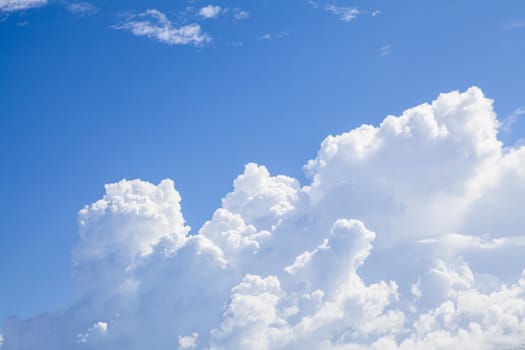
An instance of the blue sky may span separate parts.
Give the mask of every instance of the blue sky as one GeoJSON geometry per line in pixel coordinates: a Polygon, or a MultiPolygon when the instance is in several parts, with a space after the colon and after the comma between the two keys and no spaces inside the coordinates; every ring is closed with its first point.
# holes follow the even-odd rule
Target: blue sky
{"type": "Polygon", "coordinates": [[[77,211],[105,194],[103,185],[123,179],[140,179],[156,183],[171,177],[182,197],[182,212],[194,232],[211,216],[247,162],[263,164],[274,174],[287,174],[306,184],[303,165],[315,155],[320,143],[328,134],[338,134],[364,124],[379,124],[388,114],[399,115],[405,108],[433,100],[439,93],[479,86],[494,101],[498,118],[512,125],[499,133],[506,145],[513,145],[525,136],[525,122],[520,120],[525,104],[525,3],[521,1],[336,1],[121,1],[81,3],[53,1],[38,7],[7,11],[9,0],[0,4],[0,63],[0,274],[1,278],[0,321],[13,314],[25,317],[62,307],[74,300],[70,250],[77,239],[77,211]],[[162,12],[174,29],[197,23],[206,41],[176,44],[130,32],[129,23],[151,18],[143,15],[149,8],[162,12]],[[198,11],[209,4],[222,8],[215,18],[203,18],[198,11]],[[357,9],[351,19],[343,15],[353,8],[357,9]]]}

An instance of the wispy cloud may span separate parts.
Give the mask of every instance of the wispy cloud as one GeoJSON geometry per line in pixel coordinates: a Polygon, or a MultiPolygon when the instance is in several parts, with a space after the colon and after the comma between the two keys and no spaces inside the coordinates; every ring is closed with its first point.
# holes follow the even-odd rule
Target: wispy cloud
{"type": "Polygon", "coordinates": [[[131,31],[135,36],[145,36],[170,45],[201,45],[210,41],[211,37],[207,34],[202,32],[201,27],[195,23],[177,27],[173,26],[172,22],[160,11],[153,9],[150,9],[140,14],[129,17],[124,23],[112,26],[114,29],[127,30],[131,31]]]}
{"type": "Polygon", "coordinates": [[[94,5],[90,3],[86,2],[79,2],[77,3],[68,3],[66,4],[66,8],[69,12],[80,15],[87,16],[96,14],[98,12],[98,8],[94,5]]]}
{"type": "Polygon", "coordinates": [[[235,47],[243,47],[244,45],[245,44],[241,41],[237,40],[238,41],[232,41],[230,44],[230,46],[235,47]]]}
{"type": "Polygon", "coordinates": [[[511,29],[509,30],[516,29],[525,28],[525,20],[515,20],[507,23],[506,28],[507,29],[511,29]]]}
{"type": "Polygon", "coordinates": [[[29,9],[42,6],[47,4],[49,2],[46,0],[0,0],[0,12],[10,12],[29,9]]]}
{"type": "Polygon", "coordinates": [[[220,6],[208,5],[209,6],[202,7],[199,11],[198,15],[205,19],[217,18],[221,11],[221,7],[220,6]]]}
{"type": "Polygon", "coordinates": [[[308,0],[308,4],[314,8],[318,9],[317,8],[319,7],[319,3],[317,1],[313,0],[308,0]]]}
{"type": "Polygon", "coordinates": [[[247,19],[250,17],[250,13],[248,11],[242,10],[238,8],[235,8],[233,11],[233,18],[237,20],[240,20],[247,19]]]}
{"type": "Polygon", "coordinates": [[[380,49],[380,56],[383,57],[388,57],[390,55],[391,51],[391,45],[388,44],[383,46],[380,49]]]}
{"type": "Polygon", "coordinates": [[[512,113],[500,122],[500,129],[504,132],[508,133],[512,131],[512,126],[518,122],[518,118],[523,117],[525,116],[525,109],[524,107],[520,107],[515,109],[512,113]]]}
{"type": "Polygon", "coordinates": [[[372,11],[371,15],[374,17],[380,15],[381,13],[381,11],[379,10],[374,10],[376,11],[372,11]]]}
{"type": "Polygon", "coordinates": [[[342,21],[349,22],[355,19],[360,12],[359,11],[357,7],[344,7],[333,5],[329,5],[325,7],[327,11],[339,16],[342,21]]]}
{"type": "Polygon", "coordinates": [[[267,33],[263,34],[258,37],[259,40],[265,40],[280,39],[289,36],[289,33],[287,32],[279,32],[281,33],[273,34],[267,33]]]}

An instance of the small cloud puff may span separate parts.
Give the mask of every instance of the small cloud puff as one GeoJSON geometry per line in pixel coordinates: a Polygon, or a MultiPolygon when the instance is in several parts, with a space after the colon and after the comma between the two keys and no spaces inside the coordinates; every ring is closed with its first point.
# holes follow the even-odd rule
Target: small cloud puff
{"type": "Polygon", "coordinates": [[[197,345],[198,333],[194,332],[190,335],[186,336],[179,336],[178,340],[179,346],[179,350],[184,350],[195,349],[196,345],[197,345]]]}
{"type": "Polygon", "coordinates": [[[242,20],[247,19],[250,17],[250,13],[248,11],[242,10],[238,8],[235,8],[233,12],[233,18],[236,20],[242,20]]]}
{"type": "Polygon", "coordinates": [[[203,7],[199,10],[198,15],[205,19],[217,18],[221,11],[221,7],[220,6],[209,5],[207,6],[203,7]]]}

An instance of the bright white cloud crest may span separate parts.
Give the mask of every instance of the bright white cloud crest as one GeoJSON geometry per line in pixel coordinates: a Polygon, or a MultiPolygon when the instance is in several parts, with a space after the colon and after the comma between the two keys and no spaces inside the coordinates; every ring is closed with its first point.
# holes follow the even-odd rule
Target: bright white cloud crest
{"type": "Polygon", "coordinates": [[[379,127],[364,125],[349,132],[325,138],[316,157],[304,166],[312,182],[304,186],[290,176],[272,176],[265,167],[249,163],[210,220],[192,235],[182,216],[180,197],[171,180],[164,180],[157,186],[137,179],[106,185],[105,197],[79,211],[80,239],[73,251],[77,302],[67,309],[26,320],[10,319],[4,325],[2,350],[49,349],[376,349],[510,349],[525,341],[525,277],[521,251],[525,243],[525,147],[504,147],[496,136],[500,125],[489,101],[476,86],[463,93],[455,92],[440,95],[435,101],[406,110],[400,117],[388,116],[379,127]]]}

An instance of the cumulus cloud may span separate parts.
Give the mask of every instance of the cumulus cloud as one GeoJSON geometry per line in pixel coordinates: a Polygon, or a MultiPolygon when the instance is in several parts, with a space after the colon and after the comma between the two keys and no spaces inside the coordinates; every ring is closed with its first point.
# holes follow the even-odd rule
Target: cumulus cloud
{"type": "Polygon", "coordinates": [[[329,5],[325,7],[327,11],[339,16],[339,17],[342,21],[349,22],[355,19],[360,12],[357,7],[346,7],[333,5],[329,5]]]}
{"type": "Polygon", "coordinates": [[[120,24],[112,26],[115,29],[124,30],[128,30],[137,36],[145,36],[156,40],[160,42],[172,45],[201,45],[210,41],[211,37],[202,31],[200,25],[195,23],[177,27],[176,28],[164,13],[154,9],[150,9],[142,13],[129,17],[127,20],[120,24]]]}
{"type": "Polygon", "coordinates": [[[249,163],[233,183],[233,187],[207,222],[191,233],[182,213],[181,198],[170,179],[156,185],[140,180],[125,180],[107,185],[104,197],[79,211],[79,240],[73,249],[74,277],[77,299],[70,307],[24,320],[14,317],[5,321],[3,350],[46,349],[210,349],[378,349],[396,350],[461,348],[466,349],[508,349],[518,346],[525,338],[525,273],[523,264],[525,191],[525,146],[505,147],[497,137],[500,126],[491,102],[478,87],[442,94],[436,100],[406,110],[399,116],[387,116],[378,126],[364,125],[339,135],[326,137],[316,156],[305,165],[308,181],[307,185],[285,175],[272,175],[265,166],[249,163]]]}
{"type": "Polygon", "coordinates": [[[0,12],[10,12],[29,9],[42,6],[47,4],[48,0],[0,0],[0,12]]]}
{"type": "Polygon", "coordinates": [[[204,7],[202,7],[199,11],[199,16],[200,16],[205,19],[217,18],[221,11],[221,7],[216,5],[208,5],[204,7]]]}

